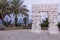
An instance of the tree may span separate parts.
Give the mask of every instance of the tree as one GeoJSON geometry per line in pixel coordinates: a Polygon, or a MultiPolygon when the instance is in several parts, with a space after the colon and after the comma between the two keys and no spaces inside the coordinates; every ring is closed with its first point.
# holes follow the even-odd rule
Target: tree
{"type": "Polygon", "coordinates": [[[30,12],[28,11],[30,10],[26,9],[26,5],[23,5],[23,2],[25,1],[17,0],[12,0],[11,2],[11,6],[10,4],[12,11],[13,13],[14,11],[15,19],[15,26],[17,26],[17,15],[22,14],[20,15],[28,16],[27,12],[30,12]]]}
{"type": "Polygon", "coordinates": [[[9,6],[9,2],[6,0],[0,0],[0,18],[3,22],[4,23],[3,17],[4,19],[4,16],[8,13],[6,12],[10,12],[10,9],[8,9],[9,6]]]}
{"type": "Polygon", "coordinates": [[[26,28],[26,26],[28,18],[26,17],[23,18],[23,20],[26,28]]]}

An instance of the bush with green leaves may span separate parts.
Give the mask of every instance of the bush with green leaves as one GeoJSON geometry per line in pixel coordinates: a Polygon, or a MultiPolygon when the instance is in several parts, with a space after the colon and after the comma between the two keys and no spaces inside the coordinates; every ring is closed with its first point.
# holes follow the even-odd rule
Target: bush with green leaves
{"type": "Polygon", "coordinates": [[[41,23],[41,27],[48,27],[49,21],[48,23],[48,18],[45,18],[47,19],[42,22],[44,23],[41,23]]]}
{"type": "Polygon", "coordinates": [[[17,23],[17,26],[21,26],[23,24],[21,23],[17,23]]]}
{"type": "Polygon", "coordinates": [[[57,26],[60,28],[60,21],[57,26]]]}
{"type": "Polygon", "coordinates": [[[40,24],[42,29],[45,30],[47,30],[49,25],[48,18],[45,19],[47,20],[42,21],[44,22],[40,24]]]}
{"type": "Polygon", "coordinates": [[[11,25],[11,21],[6,21],[8,22],[4,21],[3,25],[7,27],[11,25]]]}
{"type": "Polygon", "coordinates": [[[29,23],[28,26],[31,27],[32,25],[32,23],[29,23]]]}

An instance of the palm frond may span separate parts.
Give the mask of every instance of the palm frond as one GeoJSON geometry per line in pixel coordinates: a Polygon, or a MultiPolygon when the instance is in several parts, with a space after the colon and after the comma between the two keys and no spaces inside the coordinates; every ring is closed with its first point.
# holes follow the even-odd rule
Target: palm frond
{"type": "Polygon", "coordinates": [[[22,6],[22,5],[24,1],[19,0],[21,1],[19,2],[18,6],[22,6]]]}

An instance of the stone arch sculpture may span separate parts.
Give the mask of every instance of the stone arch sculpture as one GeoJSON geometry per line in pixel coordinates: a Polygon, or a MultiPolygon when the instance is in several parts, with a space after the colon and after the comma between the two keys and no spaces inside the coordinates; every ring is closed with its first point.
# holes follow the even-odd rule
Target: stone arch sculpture
{"type": "Polygon", "coordinates": [[[33,19],[32,30],[32,31],[37,33],[41,33],[42,32],[40,24],[41,24],[40,20],[41,16],[40,17],[40,12],[47,12],[48,13],[48,17],[49,25],[48,32],[51,34],[58,34],[59,31],[57,26],[58,20],[57,21],[58,11],[58,5],[56,4],[39,4],[35,5],[37,4],[32,4],[32,11],[33,17],[32,15],[33,19]]]}

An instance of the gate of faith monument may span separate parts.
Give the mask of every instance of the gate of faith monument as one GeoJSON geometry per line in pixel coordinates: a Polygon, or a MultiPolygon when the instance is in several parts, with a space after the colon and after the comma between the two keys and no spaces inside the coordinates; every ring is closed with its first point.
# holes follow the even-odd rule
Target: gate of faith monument
{"type": "Polygon", "coordinates": [[[48,30],[49,33],[52,34],[58,34],[59,30],[58,29],[57,23],[58,25],[58,18],[57,20],[58,14],[58,5],[56,4],[36,4],[38,5],[34,4],[33,3],[32,8],[33,20],[32,28],[32,32],[41,33],[42,32],[40,24],[41,24],[41,17],[40,12],[47,12],[48,16],[49,25],[48,30]]]}

